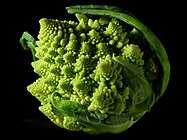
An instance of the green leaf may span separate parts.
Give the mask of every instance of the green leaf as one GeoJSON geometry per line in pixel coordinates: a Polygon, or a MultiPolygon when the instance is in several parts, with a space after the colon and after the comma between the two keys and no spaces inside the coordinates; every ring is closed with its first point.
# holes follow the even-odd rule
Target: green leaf
{"type": "Polygon", "coordinates": [[[123,56],[116,56],[118,57],[113,56],[113,59],[117,62],[124,66],[134,73],[136,75],[138,75],[145,78],[144,71],[143,67],[139,67],[139,66],[132,63],[131,63],[125,59],[124,60],[123,56]]]}
{"type": "Polygon", "coordinates": [[[29,33],[30,32],[25,31],[25,33],[24,31],[19,41],[22,46],[24,50],[31,50],[33,58],[33,61],[36,61],[38,59],[35,55],[36,51],[35,50],[36,46],[37,48],[36,41],[29,33]]]}
{"type": "Polygon", "coordinates": [[[76,9],[80,10],[79,9],[81,10],[82,9],[90,9],[105,10],[109,10],[118,11],[118,12],[122,10],[122,8],[115,6],[101,5],[77,5],[76,6],[72,6],[66,7],[67,10],[76,9]]]}
{"type": "Polygon", "coordinates": [[[75,116],[76,113],[81,113],[79,114],[83,113],[82,114],[86,113],[86,109],[81,105],[78,104],[78,103],[70,101],[71,100],[64,100],[59,93],[56,92],[52,93],[51,98],[51,102],[53,106],[54,107],[60,112],[62,113],[58,113],[64,116],[75,116]]]}
{"type": "Polygon", "coordinates": [[[135,106],[143,102],[149,97],[153,94],[152,88],[148,81],[147,80],[144,76],[144,74],[142,68],[135,65],[135,64],[127,62],[122,56],[114,57],[113,55],[113,59],[121,65],[122,65],[123,69],[123,74],[128,85],[132,92],[133,97],[132,98],[132,105],[135,106]]]}
{"type": "Polygon", "coordinates": [[[59,93],[55,92],[51,94],[51,101],[52,105],[55,109],[55,112],[59,115],[64,116],[68,116],[77,118],[79,122],[85,126],[86,127],[82,130],[91,134],[112,133],[119,133],[129,128],[134,122],[132,117],[126,115],[126,114],[118,116],[110,116],[106,121],[102,121],[89,112],[87,110],[85,107],[79,104],[68,100],[64,100],[59,93]]]}

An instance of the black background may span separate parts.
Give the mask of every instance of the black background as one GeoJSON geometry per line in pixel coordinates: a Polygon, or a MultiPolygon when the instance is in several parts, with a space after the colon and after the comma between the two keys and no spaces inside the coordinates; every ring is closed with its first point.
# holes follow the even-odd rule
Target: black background
{"type": "Polygon", "coordinates": [[[181,137],[184,133],[186,121],[184,115],[186,111],[185,104],[185,91],[183,91],[181,87],[185,84],[185,75],[182,74],[185,70],[186,59],[184,54],[186,45],[183,37],[183,33],[185,29],[184,22],[184,13],[183,4],[179,1],[168,1],[159,0],[155,1],[147,0],[96,0],[66,0],[64,1],[35,1],[26,1],[15,3],[6,3],[1,17],[2,31],[1,33],[4,38],[1,39],[4,45],[0,47],[6,50],[1,55],[3,60],[1,65],[3,72],[0,74],[6,79],[2,81],[3,85],[2,88],[5,88],[2,93],[5,97],[2,96],[2,110],[1,112],[5,125],[3,130],[7,130],[10,135],[5,135],[21,138],[36,137],[49,137],[54,139],[58,137],[68,139],[102,139],[106,138],[117,139],[138,139],[171,138],[175,136],[181,137]],[[171,67],[171,76],[170,81],[165,93],[154,106],[151,112],[148,113],[128,130],[120,134],[89,135],[81,132],[78,133],[66,131],[55,126],[38,110],[39,103],[25,88],[34,81],[37,77],[30,64],[32,57],[30,51],[24,51],[19,43],[19,39],[24,31],[29,31],[33,36],[37,36],[39,29],[39,25],[38,20],[44,17],[51,18],[66,19],[67,15],[64,7],[71,5],[80,5],[82,4],[95,4],[114,5],[119,6],[129,11],[141,20],[146,25],[151,29],[160,40],[164,46],[169,56],[171,67]],[[42,124],[37,122],[42,120],[42,124]]]}

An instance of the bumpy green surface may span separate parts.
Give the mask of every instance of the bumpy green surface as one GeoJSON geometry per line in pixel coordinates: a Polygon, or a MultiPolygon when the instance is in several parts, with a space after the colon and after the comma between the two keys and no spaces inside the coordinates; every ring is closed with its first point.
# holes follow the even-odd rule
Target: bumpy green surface
{"type": "Polygon", "coordinates": [[[42,103],[39,109],[44,114],[55,124],[63,128],[73,131],[83,131],[94,134],[107,133],[119,133],[127,129],[147,112],[149,111],[153,104],[158,98],[160,89],[155,88],[154,84],[160,82],[162,74],[162,65],[155,56],[155,52],[150,49],[149,44],[144,37],[142,33],[132,26],[129,25],[116,18],[105,16],[90,18],[83,14],[74,14],[79,21],[71,21],[44,18],[40,19],[40,30],[36,42],[26,31],[23,35],[20,41],[24,47],[29,46],[33,53],[34,61],[30,64],[34,67],[34,72],[38,74],[39,78],[27,87],[28,91],[42,103]]]}

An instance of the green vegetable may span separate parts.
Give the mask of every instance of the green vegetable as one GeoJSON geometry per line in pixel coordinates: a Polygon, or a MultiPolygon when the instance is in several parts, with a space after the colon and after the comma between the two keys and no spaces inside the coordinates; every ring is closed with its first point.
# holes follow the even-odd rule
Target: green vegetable
{"type": "Polygon", "coordinates": [[[90,5],[65,7],[69,14],[74,14],[77,20],[64,20],[43,18],[39,20],[40,26],[40,30],[36,40],[26,31],[19,40],[25,50],[31,49],[33,57],[31,64],[34,68],[34,72],[38,74],[38,79],[27,87],[28,91],[41,102],[40,111],[50,119],[53,123],[62,128],[72,131],[83,131],[91,134],[114,133],[121,133],[129,128],[142,117],[145,113],[149,112],[158,99],[163,95],[168,85],[170,74],[170,63],[166,52],[163,46],[157,37],[152,32],[149,28],[148,28],[133,15],[115,6],[90,5]]]}

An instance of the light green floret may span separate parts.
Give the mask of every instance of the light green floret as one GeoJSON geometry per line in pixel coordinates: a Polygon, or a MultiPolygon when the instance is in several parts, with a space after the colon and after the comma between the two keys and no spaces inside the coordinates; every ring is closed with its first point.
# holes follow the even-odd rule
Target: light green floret
{"type": "Polygon", "coordinates": [[[52,106],[49,101],[48,103],[44,105],[39,107],[39,110],[45,115],[55,124],[60,127],[64,127],[64,117],[60,116],[55,114],[52,108],[52,106]]]}
{"type": "Polygon", "coordinates": [[[111,45],[115,45],[116,47],[120,49],[121,48],[128,43],[129,39],[126,37],[127,33],[125,28],[122,27],[117,19],[114,18],[112,19],[111,20],[106,28],[106,30],[102,33],[107,36],[108,43],[111,45]]]}
{"type": "Polygon", "coordinates": [[[37,80],[27,87],[27,90],[41,102],[41,105],[44,105],[50,102],[50,96],[54,91],[55,90],[53,86],[49,86],[49,85],[45,83],[45,77],[40,77],[42,78],[38,78],[37,80]]]}
{"type": "Polygon", "coordinates": [[[79,122],[77,118],[73,117],[66,116],[68,117],[64,117],[63,123],[63,127],[69,130],[74,131],[79,131],[83,129],[83,127],[79,122]]]}
{"type": "Polygon", "coordinates": [[[119,64],[113,60],[110,55],[108,55],[104,58],[102,58],[100,59],[96,68],[90,76],[97,82],[99,86],[94,90],[93,95],[91,99],[91,103],[89,107],[88,108],[89,111],[100,111],[101,113],[118,114],[118,115],[122,113],[125,110],[126,106],[126,99],[128,99],[129,90],[128,89],[124,83],[123,80],[124,80],[122,75],[121,74],[121,70],[122,70],[121,66],[117,65],[119,64]]]}
{"type": "MultiPolygon", "coordinates": [[[[120,23],[117,19],[111,18],[89,19],[86,15],[76,14],[78,22],[72,21],[63,21],[44,18],[39,21],[40,25],[40,31],[38,37],[35,57],[36,56],[38,60],[31,63],[35,71],[40,77],[32,84],[28,86],[28,91],[41,102],[40,111],[44,113],[49,119],[57,125],[66,129],[75,131],[84,130],[88,125],[83,125],[87,120],[82,121],[79,117],[80,114],[76,114],[76,108],[69,115],[60,105],[59,108],[66,113],[59,113],[59,110],[52,106],[51,100],[51,96],[54,92],[60,94],[62,100],[71,101],[77,106],[80,105],[84,107],[83,111],[86,112],[88,119],[99,119],[96,121],[105,121],[109,115],[120,115],[128,110],[129,103],[126,102],[131,102],[131,98],[132,94],[125,80],[122,66],[112,58],[115,56],[121,56],[126,60],[142,67],[144,67],[143,52],[137,44],[129,44],[128,33],[129,33],[120,23]]],[[[148,73],[154,73],[154,69],[148,73]]]]}
{"type": "Polygon", "coordinates": [[[122,52],[123,57],[129,61],[130,62],[137,64],[139,66],[140,66],[144,65],[143,54],[144,54],[143,50],[142,52],[138,45],[132,44],[129,45],[128,43],[127,45],[123,47],[122,52]]]}

